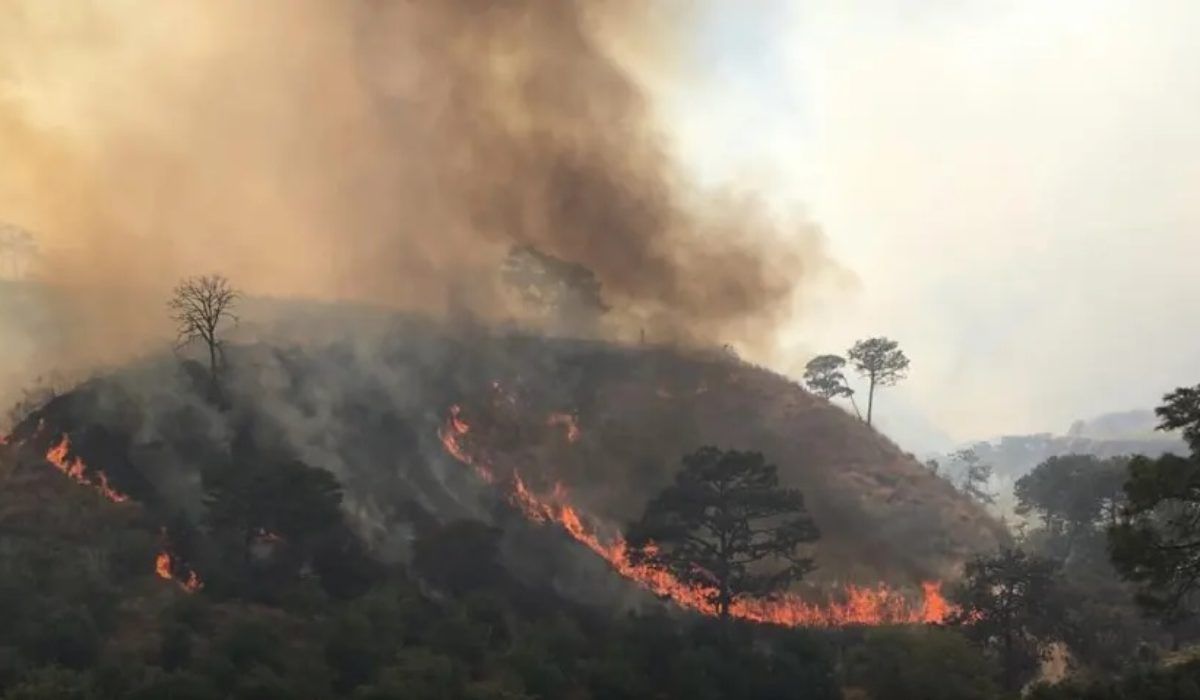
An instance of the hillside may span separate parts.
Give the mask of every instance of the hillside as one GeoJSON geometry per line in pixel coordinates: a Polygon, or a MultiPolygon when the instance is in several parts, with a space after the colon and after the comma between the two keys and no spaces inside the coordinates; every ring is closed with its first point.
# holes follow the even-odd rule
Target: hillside
{"type": "MultiPolygon", "coordinates": [[[[522,469],[532,490],[559,481],[598,529],[613,535],[669,477],[681,453],[702,442],[760,448],[779,465],[787,483],[802,487],[824,532],[811,589],[836,581],[887,582],[903,590],[950,569],[972,547],[989,548],[996,526],[889,443],[779,376],[723,356],[443,329],[414,322],[378,337],[303,348],[261,344],[230,347],[228,393],[218,409],[205,399],[197,366],[172,356],[148,359],[59,395],[28,416],[0,445],[0,606],[8,624],[0,630],[0,697],[373,698],[477,698],[792,697],[797,686],[828,699],[886,667],[885,660],[844,665],[837,656],[888,640],[855,627],[820,632],[749,624],[727,629],[654,600],[557,529],[524,520],[499,491],[447,454],[437,435],[453,406],[477,427],[476,446],[500,469],[522,469]],[[270,476],[278,455],[294,455],[337,475],[341,517],[334,518],[294,487],[312,476],[305,466],[287,465],[289,477],[237,508],[284,510],[280,532],[257,532],[244,560],[213,518],[214,475],[228,462],[270,476]],[[343,537],[341,519],[363,538],[365,551],[343,537]]],[[[983,662],[957,635],[935,628],[906,631],[904,645],[950,649],[938,674],[957,674],[960,684],[983,662]]]]}
{"type": "MultiPolygon", "coordinates": [[[[459,406],[500,471],[518,472],[536,492],[565,491],[598,531],[613,537],[671,477],[681,455],[701,445],[758,450],[779,466],[783,483],[801,488],[822,532],[811,585],[886,583],[914,591],[920,581],[951,577],[965,555],[995,547],[1002,534],[997,523],[878,434],[782,377],[722,355],[685,354],[675,350],[490,333],[471,326],[454,330],[411,319],[378,334],[317,346],[245,345],[229,349],[228,407],[218,411],[201,397],[197,367],[170,357],[148,360],[59,396],[18,426],[12,438],[46,452],[65,434],[70,436],[70,455],[103,472],[113,488],[166,519],[179,516],[196,522],[203,510],[200,474],[240,440],[278,448],[336,475],[345,492],[345,511],[374,552],[388,561],[408,557],[413,536],[427,524],[467,517],[505,524],[514,518],[498,492],[447,454],[437,435],[451,406],[459,406]]],[[[513,567],[543,576],[549,568],[569,594],[581,579],[593,581],[595,565],[583,551],[567,564],[528,560],[553,558],[509,547],[513,567]]],[[[588,600],[596,594],[590,589],[574,593],[588,600]]]]}

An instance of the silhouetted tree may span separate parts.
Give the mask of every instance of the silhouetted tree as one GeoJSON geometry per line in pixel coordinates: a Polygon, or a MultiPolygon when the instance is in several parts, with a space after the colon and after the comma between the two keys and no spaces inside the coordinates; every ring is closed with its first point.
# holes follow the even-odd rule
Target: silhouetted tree
{"type": "Polygon", "coordinates": [[[841,356],[830,354],[816,356],[805,365],[804,380],[809,391],[828,400],[844,396],[850,400],[856,414],[861,419],[861,414],[854,399],[854,391],[849,386],[842,370],[847,361],[841,356]]]}
{"type": "Polygon", "coordinates": [[[876,337],[858,341],[848,352],[848,356],[857,371],[869,381],[867,425],[872,425],[874,392],[877,386],[892,386],[905,377],[910,363],[903,351],[899,349],[897,342],[884,337],[876,337]]]}
{"type": "Polygon", "coordinates": [[[1193,387],[1182,387],[1164,396],[1164,403],[1155,410],[1160,420],[1159,430],[1182,430],[1183,436],[1194,453],[1200,453],[1200,384],[1193,387]]]}
{"type": "Polygon", "coordinates": [[[1108,530],[1109,550],[1114,565],[1123,577],[1139,585],[1138,602],[1151,611],[1171,621],[1194,613],[1196,592],[1200,591],[1200,387],[1178,389],[1164,397],[1165,403],[1156,411],[1161,420],[1159,430],[1181,429],[1193,451],[1187,458],[1167,453],[1157,458],[1138,456],[1131,460],[1124,489],[1127,502],[1117,523],[1108,530]]]}
{"type": "Polygon", "coordinates": [[[1053,643],[1062,637],[1062,613],[1065,602],[1060,595],[1057,562],[1028,554],[1018,549],[1004,549],[995,555],[978,557],[967,562],[962,582],[952,595],[959,608],[949,621],[960,626],[965,636],[996,655],[1001,668],[1003,686],[1010,691],[1017,689],[1032,677],[1053,643]]]}
{"type": "Polygon", "coordinates": [[[593,324],[609,309],[601,294],[601,286],[593,271],[582,265],[557,258],[529,245],[513,247],[504,262],[501,272],[503,279],[520,297],[524,302],[544,317],[572,328],[586,328],[593,324]]]}
{"type": "Polygon", "coordinates": [[[1023,515],[1038,513],[1050,534],[1072,537],[1082,532],[1092,532],[1099,522],[1113,523],[1124,500],[1122,487],[1127,473],[1127,460],[1118,458],[1102,459],[1092,455],[1073,454],[1051,457],[1017,480],[1014,490],[1018,503],[1016,513],[1023,515]]]}
{"type": "Polygon", "coordinates": [[[314,569],[330,593],[340,595],[360,583],[365,555],[344,522],[341,510],[342,490],[335,477],[325,470],[309,466],[299,461],[272,455],[237,455],[231,463],[213,466],[203,471],[207,530],[218,545],[234,587],[247,591],[246,586],[253,582],[260,586],[269,583],[286,584],[305,568],[314,569]]]}
{"type": "Polygon", "coordinates": [[[731,604],[744,597],[766,597],[777,593],[813,569],[812,560],[800,551],[803,545],[816,541],[820,533],[805,507],[801,492],[779,486],[776,466],[768,464],[758,452],[723,451],[713,447],[703,447],[682,459],[683,467],[671,484],[648,504],[641,519],[628,532],[632,560],[670,572],[682,582],[705,589],[709,601],[723,618],[728,616],[731,604]]]}
{"type": "Polygon", "coordinates": [[[967,448],[955,452],[951,457],[961,465],[962,471],[960,490],[977,502],[989,505],[994,503],[995,499],[988,487],[993,471],[991,465],[984,463],[974,449],[967,448]]]}
{"type": "Polygon", "coordinates": [[[167,306],[176,325],[178,347],[182,347],[198,339],[204,343],[208,352],[211,389],[214,399],[219,395],[219,363],[223,356],[220,332],[222,325],[229,321],[236,322],[237,317],[232,313],[241,295],[224,276],[217,275],[186,278],[177,285],[167,306]]]}
{"type": "Polygon", "coordinates": [[[1194,596],[1200,588],[1200,459],[1167,454],[1155,459],[1139,456],[1131,459],[1125,491],[1128,502],[1118,522],[1109,531],[1109,546],[1113,564],[1125,579],[1139,584],[1138,601],[1149,610],[1167,618],[1176,618],[1194,613],[1194,596]]]}

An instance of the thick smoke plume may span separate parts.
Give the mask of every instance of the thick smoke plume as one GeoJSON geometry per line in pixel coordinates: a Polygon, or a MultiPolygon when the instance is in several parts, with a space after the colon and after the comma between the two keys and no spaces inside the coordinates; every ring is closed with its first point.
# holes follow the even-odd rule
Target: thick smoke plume
{"type": "Polygon", "coordinates": [[[638,3],[451,0],[435,2],[326,2],[322,0],[185,0],[149,3],[126,0],[2,0],[0,18],[0,218],[38,233],[42,243],[41,275],[58,284],[86,343],[79,352],[119,354],[163,332],[161,306],[167,288],[181,276],[219,270],[252,294],[353,299],[433,312],[457,306],[494,319],[507,314],[496,292],[497,268],[510,246],[527,244],[594,270],[623,332],[645,327],[661,338],[743,339],[764,331],[791,311],[797,282],[829,264],[813,231],[779,233],[764,212],[750,201],[693,190],[671,160],[648,96],[632,76],[631,55],[661,71],[679,69],[677,50],[687,39],[687,12],[648,14],[638,3]]]}

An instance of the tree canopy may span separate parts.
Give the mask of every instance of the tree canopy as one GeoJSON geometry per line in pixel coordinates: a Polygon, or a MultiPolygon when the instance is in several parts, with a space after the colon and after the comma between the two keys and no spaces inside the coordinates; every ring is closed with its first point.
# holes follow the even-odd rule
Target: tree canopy
{"type": "Polygon", "coordinates": [[[703,447],[682,459],[683,467],[670,485],[647,505],[643,517],[630,528],[628,535],[632,560],[667,570],[683,582],[709,590],[708,599],[722,617],[727,616],[731,605],[740,598],[771,596],[806,575],[814,566],[802,548],[819,538],[819,531],[806,510],[801,492],[779,486],[776,466],[767,463],[761,453],[703,447]]]}
{"type": "Polygon", "coordinates": [[[1116,458],[1101,459],[1092,455],[1072,454],[1048,458],[1017,481],[1013,491],[1018,501],[1017,513],[1023,515],[1034,513],[1040,516],[1050,531],[1057,533],[1071,533],[1093,528],[1099,521],[1114,522],[1123,500],[1123,489],[1128,459],[1116,458]]]}
{"type": "Polygon", "coordinates": [[[1196,607],[1196,595],[1200,590],[1200,387],[1178,389],[1164,397],[1165,403],[1157,409],[1162,430],[1181,429],[1193,452],[1188,457],[1166,454],[1156,458],[1139,456],[1132,459],[1124,489],[1127,502],[1118,520],[1109,530],[1109,548],[1113,563],[1122,576],[1139,586],[1138,599],[1148,610],[1169,619],[1192,616],[1196,607]]]}
{"type": "Polygon", "coordinates": [[[858,410],[853,398],[855,392],[849,386],[843,371],[847,361],[840,356],[832,354],[825,354],[813,358],[806,365],[803,379],[810,392],[829,400],[839,397],[845,397],[850,399],[857,414],[858,410]]]}
{"type": "Polygon", "coordinates": [[[892,386],[907,376],[907,372],[910,362],[896,341],[883,337],[875,337],[857,341],[848,353],[848,357],[858,372],[869,381],[867,423],[872,425],[873,409],[873,397],[877,386],[892,386]]]}
{"type": "Polygon", "coordinates": [[[1200,384],[1192,387],[1181,387],[1163,397],[1164,403],[1155,410],[1160,420],[1159,430],[1181,430],[1184,438],[1194,453],[1200,453],[1200,384]]]}
{"type": "Polygon", "coordinates": [[[954,600],[960,607],[951,620],[962,627],[965,635],[991,651],[997,659],[1002,670],[1003,686],[1014,691],[1030,679],[1049,650],[1049,644],[1063,637],[1062,620],[1063,600],[1059,593],[1058,564],[1054,561],[1026,553],[1020,549],[1006,548],[994,555],[978,557],[967,562],[962,582],[954,593],[954,600]]]}
{"type": "Polygon", "coordinates": [[[532,309],[545,320],[573,329],[585,329],[596,322],[609,308],[603,298],[601,284],[592,270],[580,264],[561,259],[530,245],[513,246],[504,262],[501,271],[502,278],[527,306],[532,309]]]}

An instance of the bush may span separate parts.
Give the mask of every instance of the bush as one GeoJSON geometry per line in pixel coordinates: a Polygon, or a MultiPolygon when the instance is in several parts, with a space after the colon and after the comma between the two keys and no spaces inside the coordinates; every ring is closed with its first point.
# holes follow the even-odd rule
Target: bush
{"type": "Polygon", "coordinates": [[[891,698],[921,698],[925,700],[985,700],[999,697],[999,691],[993,679],[997,677],[997,669],[992,665],[960,635],[952,631],[933,628],[898,627],[871,630],[867,632],[862,645],[852,650],[848,660],[848,680],[850,684],[865,689],[874,700],[885,700],[891,698]]]}

